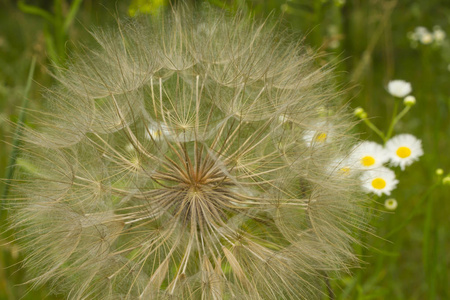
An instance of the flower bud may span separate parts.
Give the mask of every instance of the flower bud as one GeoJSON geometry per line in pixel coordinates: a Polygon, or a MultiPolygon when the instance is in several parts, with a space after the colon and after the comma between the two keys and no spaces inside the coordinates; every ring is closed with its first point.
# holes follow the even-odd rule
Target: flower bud
{"type": "Polygon", "coordinates": [[[403,102],[405,106],[410,106],[408,107],[414,106],[416,102],[416,98],[414,96],[410,95],[406,97],[405,97],[403,101],[403,102]]]}
{"type": "Polygon", "coordinates": [[[367,114],[364,110],[363,108],[359,107],[357,107],[354,111],[354,115],[361,119],[363,119],[367,118],[367,114]]]}
{"type": "Polygon", "coordinates": [[[386,209],[389,210],[393,211],[394,210],[397,208],[398,204],[396,200],[392,198],[388,199],[387,199],[384,204],[386,209]]]}
{"type": "Polygon", "coordinates": [[[445,176],[442,180],[442,184],[445,185],[450,185],[450,175],[445,176]]]}
{"type": "Polygon", "coordinates": [[[444,172],[445,171],[441,168],[437,168],[439,169],[436,169],[435,174],[438,176],[442,176],[444,172]]]}

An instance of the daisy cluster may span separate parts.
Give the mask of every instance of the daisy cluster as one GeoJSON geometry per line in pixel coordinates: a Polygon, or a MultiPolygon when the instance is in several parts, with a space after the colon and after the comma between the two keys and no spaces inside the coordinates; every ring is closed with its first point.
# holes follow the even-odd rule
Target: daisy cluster
{"type": "MultiPolygon", "coordinates": [[[[340,161],[336,168],[340,170],[345,170],[348,174],[352,171],[360,177],[362,186],[365,191],[369,193],[373,193],[379,196],[385,195],[389,196],[396,187],[399,181],[396,179],[395,172],[388,167],[399,167],[403,171],[408,166],[419,159],[423,155],[423,151],[421,141],[414,136],[406,133],[397,135],[391,138],[395,125],[409,110],[414,105],[416,101],[415,97],[411,95],[412,89],[411,84],[403,80],[391,80],[387,86],[387,92],[394,97],[396,101],[403,98],[404,109],[398,115],[396,108],[392,117],[391,126],[386,134],[382,132],[369,120],[366,112],[361,108],[355,109],[355,115],[365,122],[366,124],[380,136],[383,141],[383,145],[377,143],[372,141],[365,141],[355,146],[349,156],[345,159],[340,161]]],[[[398,204],[394,199],[387,199],[385,205],[388,210],[394,210],[398,204]]],[[[395,102],[395,106],[398,107],[398,102],[395,102]]]]}
{"type": "Polygon", "coordinates": [[[416,48],[419,44],[428,45],[433,44],[438,46],[442,44],[446,37],[446,33],[439,25],[434,26],[432,31],[429,31],[426,27],[420,26],[416,27],[414,30],[407,33],[407,36],[411,43],[411,47],[416,48]]]}
{"type": "Polygon", "coordinates": [[[345,158],[337,161],[333,169],[346,175],[359,176],[363,189],[369,193],[373,193],[379,196],[386,195],[390,195],[392,190],[396,188],[398,181],[395,176],[395,172],[386,166],[397,167],[404,171],[406,166],[408,166],[419,159],[423,154],[422,146],[420,140],[410,134],[400,134],[390,139],[384,146],[372,141],[364,141],[355,146],[350,154],[345,158]]]}
{"type": "MultiPolygon", "coordinates": [[[[346,176],[359,177],[363,189],[368,193],[373,193],[379,196],[384,194],[389,196],[396,187],[399,181],[396,179],[395,172],[388,167],[399,167],[403,171],[408,166],[419,159],[423,154],[422,144],[420,140],[410,134],[399,134],[388,140],[384,146],[372,141],[364,141],[354,146],[350,154],[343,158],[335,159],[330,165],[330,172],[336,172],[346,176]]],[[[311,131],[305,134],[304,139],[306,144],[311,147],[316,147],[321,144],[331,142],[336,138],[329,126],[322,124],[321,129],[316,131],[311,131]]]]}

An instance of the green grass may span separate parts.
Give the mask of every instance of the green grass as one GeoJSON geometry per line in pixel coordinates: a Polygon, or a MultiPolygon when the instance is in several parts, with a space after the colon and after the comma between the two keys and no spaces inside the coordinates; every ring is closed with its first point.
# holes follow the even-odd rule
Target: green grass
{"type": "MultiPolygon", "coordinates": [[[[337,63],[337,83],[349,91],[341,98],[353,108],[363,107],[375,125],[387,132],[394,102],[385,89],[389,80],[402,79],[411,82],[417,103],[395,128],[395,133],[410,133],[423,140],[425,156],[404,171],[396,170],[400,183],[392,195],[400,204],[395,212],[386,212],[383,203],[386,197],[379,198],[373,205],[374,211],[379,211],[371,222],[375,229],[373,234],[364,234],[365,247],[354,247],[362,259],[361,268],[352,270],[352,276],[344,276],[331,283],[337,299],[450,299],[450,281],[448,273],[450,266],[450,233],[448,221],[450,213],[449,186],[435,185],[440,180],[435,174],[436,168],[444,168],[444,176],[450,172],[450,90],[449,83],[450,45],[448,36],[443,46],[420,45],[413,49],[406,34],[418,26],[425,26],[429,29],[438,24],[450,36],[450,4],[447,0],[389,1],[348,0],[344,6],[336,6],[331,0],[322,5],[320,1],[292,0],[286,4],[283,0],[235,1],[251,3],[252,11],[262,17],[272,12],[277,17],[283,17],[287,26],[305,35],[306,43],[327,54],[323,62],[337,63]],[[334,44],[335,48],[326,47],[334,44]]],[[[39,94],[40,86],[52,85],[44,33],[46,23],[41,17],[23,14],[12,1],[0,0],[0,140],[6,141],[0,145],[0,173],[5,174],[11,151],[14,129],[6,120],[17,122],[27,79],[28,71],[33,55],[37,62],[35,75],[29,98],[29,108],[38,109],[44,103],[39,94]]],[[[28,280],[25,270],[20,269],[21,254],[15,244],[8,244],[10,233],[4,233],[0,241],[0,299],[58,299],[49,295],[51,286],[29,291],[30,285],[22,284],[28,280]]],[[[130,1],[123,1],[118,6],[114,1],[101,6],[95,1],[83,1],[74,23],[67,33],[69,41],[63,45],[68,48],[87,37],[86,28],[96,25],[113,23],[115,14],[125,16],[130,1]]],[[[361,122],[355,130],[364,139],[383,142],[361,122]]],[[[27,1],[51,12],[51,5],[42,6],[46,1],[27,1]]],[[[214,0],[219,5],[224,1],[214,0]]]]}

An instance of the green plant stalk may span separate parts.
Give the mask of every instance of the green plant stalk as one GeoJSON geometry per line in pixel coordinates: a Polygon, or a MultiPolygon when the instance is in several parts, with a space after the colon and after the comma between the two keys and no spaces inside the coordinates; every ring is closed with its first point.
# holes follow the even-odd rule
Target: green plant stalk
{"type": "Polygon", "coordinates": [[[396,100],[394,107],[394,111],[392,117],[391,123],[390,124],[386,135],[380,130],[366,117],[362,118],[366,125],[371,129],[383,140],[384,144],[390,139],[394,130],[395,126],[407,113],[410,109],[412,107],[408,106],[405,106],[405,107],[401,112],[397,114],[398,108],[398,103],[396,100]]]}
{"type": "Polygon", "coordinates": [[[55,0],[54,4],[55,22],[54,32],[55,38],[55,42],[58,55],[59,62],[61,62],[65,61],[65,48],[66,34],[64,26],[63,5],[62,0],[55,0]]]}
{"type": "Polygon", "coordinates": [[[391,136],[395,127],[395,126],[407,113],[410,110],[411,106],[405,106],[405,107],[397,116],[393,117],[389,130],[386,136],[386,141],[384,142],[387,142],[391,136]]]}
{"type": "Polygon", "coordinates": [[[23,12],[28,14],[35,15],[39,16],[46,20],[49,24],[55,25],[53,16],[48,12],[47,11],[35,6],[31,5],[27,5],[24,0],[20,0],[18,3],[18,8],[23,12]]]}
{"type": "Polygon", "coordinates": [[[367,126],[375,132],[383,141],[384,142],[386,142],[386,138],[383,132],[376,127],[366,116],[363,120],[367,126]]]}
{"type": "Polygon", "coordinates": [[[434,234],[432,221],[433,215],[433,197],[431,197],[428,202],[426,208],[426,212],[423,233],[423,242],[422,253],[423,267],[426,275],[427,287],[428,299],[436,299],[435,295],[436,287],[436,269],[435,264],[433,264],[435,254],[436,254],[434,242],[437,240],[432,238],[434,234]]]}
{"type": "Polygon", "coordinates": [[[21,108],[13,141],[13,146],[5,177],[6,179],[1,202],[3,209],[5,199],[7,198],[9,192],[9,188],[12,177],[13,177],[18,153],[18,149],[20,141],[20,137],[22,133],[22,128],[26,115],[26,108],[28,104],[28,99],[35,68],[36,60],[33,56],[30,67],[26,84],[21,108]]]}
{"type": "Polygon", "coordinates": [[[83,0],[74,0],[70,5],[68,14],[64,16],[63,5],[63,0],[54,0],[53,5],[53,14],[50,13],[38,7],[25,4],[24,1],[19,1],[18,6],[21,11],[25,13],[38,16],[44,19],[47,23],[44,30],[45,44],[51,60],[59,65],[64,65],[66,58],[65,44],[68,36],[68,31],[75,18],[83,0]]]}
{"type": "Polygon", "coordinates": [[[396,122],[398,122],[397,118],[398,104],[399,106],[398,101],[395,101],[394,108],[392,116],[392,119],[386,135],[385,138],[384,142],[386,143],[390,138],[392,135],[394,128],[396,124],[396,122]]]}
{"type": "Polygon", "coordinates": [[[397,116],[394,121],[395,121],[394,126],[401,120],[399,119],[402,119],[410,109],[412,107],[410,106],[405,106],[405,107],[397,116]]]}
{"type": "Polygon", "coordinates": [[[419,201],[418,205],[416,207],[403,222],[403,223],[389,232],[384,238],[388,239],[390,237],[402,229],[410,222],[413,217],[422,211],[423,211],[423,205],[424,203],[429,197],[436,188],[441,185],[441,182],[437,182],[429,188],[419,201]]]}
{"type": "Polygon", "coordinates": [[[69,11],[69,12],[65,18],[64,22],[63,31],[67,33],[68,30],[74,19],[76,15],[79,10],[81,4],[83,0],[74,0],[71,5],[69,11]]]}

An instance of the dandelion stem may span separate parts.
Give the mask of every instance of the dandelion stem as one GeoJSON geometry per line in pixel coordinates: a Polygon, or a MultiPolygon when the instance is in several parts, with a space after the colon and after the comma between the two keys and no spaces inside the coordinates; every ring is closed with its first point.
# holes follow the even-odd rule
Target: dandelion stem
{"type": "Polygon", "coordinates": [[[325,280],[328,292],[329,298],[331,300],[335,300],[335,294],[331,286],[331,285],[330,281],[328,277],[326,277],[325,280]]]}
{"type": "Polygon", "coordinates": [[[13,146],[5,177],[6,179],[1,202],[1,206],[3,209],[5,200],[8,195],[9,191],[10,182],[14,174],[14,167],[17,159],[19,143],[20,143],[20,137],[22,132],[22,128],[25,118],[26,113],[26,109],[28,102],[28,95],[30,90],[35,68],[36,59],[34,56],[32,59],[25,88],[21,108],[13,141],[13,146]]]}

